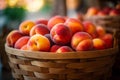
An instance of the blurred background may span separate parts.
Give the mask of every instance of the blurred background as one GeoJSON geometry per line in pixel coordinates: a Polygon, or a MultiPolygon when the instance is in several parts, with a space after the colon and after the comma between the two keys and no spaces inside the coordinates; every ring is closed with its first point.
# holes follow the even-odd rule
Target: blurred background
{"type": "MultiPolygon", "coordinates": [[[[3,47],[4,47],[5,38],[6,36],[11,30],[16,29],[18,28],[20,23],[25,20],[32,20],[34,21],[40,18],[44,18],[48,19],[53,16],[56,15],[68,16],[71,17],[78,18],[79,15],[77,14],[85,14],[88,8],[93,6],[99,8],[101,8],[107,6],[113,7],[120,2],[119,0],[86,0],[0,0],[0,45],[3,47]]],[[[0,53],[1,54],[0,63],[0,80],[12,80],[11,74],[9,72],[9,67],[8,65],[6,56],[4,52],[4,48],[3,48],[0,53]],[[8,76],[10,77],[5,77],[8,76]]]]}

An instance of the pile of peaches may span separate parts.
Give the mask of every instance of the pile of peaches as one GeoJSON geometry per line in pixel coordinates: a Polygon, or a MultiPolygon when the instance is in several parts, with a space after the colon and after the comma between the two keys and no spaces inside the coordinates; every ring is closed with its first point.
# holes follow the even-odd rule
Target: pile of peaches
{"type": "Polygon", "coordinates": [[[85,15],[85,17],[97,16],[95,15],[100,16],[120,16],[120,4],[117,4],[114,8],[112,7],[105,7],[102,9],[101,10],[95,7],[90,7],[87,11],[85,15]]]}
{"type": "Polygon", "coordinates": [[[30,20],[26,20],[22,22],[19,26],[17,30],[13,30],[8,34],[6,38],[6,42],[7,46],[18,49],[23,50],[37,51],[50,52],[60,53],[64,52],[81,51],[99,50],[101,50],[111,48],[113,47],[113,35],[109,33],[108,34],[104,28],[100,26],[96,26],[92,23],[87,21],[81,22],[80,20],[73,18],[66,17],[57,15],[50,18],[49,20],[45,19],[39,19],[35,21],[30,20]]]}

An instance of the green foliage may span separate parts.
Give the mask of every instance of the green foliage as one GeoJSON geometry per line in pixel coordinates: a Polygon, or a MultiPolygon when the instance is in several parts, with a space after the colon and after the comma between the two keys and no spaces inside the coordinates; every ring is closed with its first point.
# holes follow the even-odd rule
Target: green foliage
{"type": "Polygon", "coordinates": [[[25,15],[25,9],[24,9],[21,7],[8,7],[4,10],[4,14],[8,17],[9,20],[20,20],[24,19],[25,15]]]}

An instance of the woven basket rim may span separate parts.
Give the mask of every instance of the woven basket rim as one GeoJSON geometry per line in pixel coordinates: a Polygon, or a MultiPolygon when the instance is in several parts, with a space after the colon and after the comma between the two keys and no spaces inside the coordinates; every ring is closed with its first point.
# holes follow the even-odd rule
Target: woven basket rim
{"type": "Polygon", "coordinates": [[[95,15],[93,16],[87,17],[84,19],[100,19],[98,18],[103,19],[112,19],[110,18],[114,19],[112,18],[116,19],[120,19],[120,18],[119,14],[118,16],[108,16],[110,15],[102,16],[95,15]]]}
{"type": "Polygon", "coordinates": [[[86,51],[72,52],[59,53],[51,52],[47,52],[33,51],[21,50],[17,49],[7,46],[7,44],[5,44],[5,52],[6,50],[7,54],[10,54],[18,56],[31,58],[40,59],[78,59],[76,58],[81,59],[79,58],[83,59],[90,58],[95,58],[107,56],[114,55],[116,54],[118,50],[118,46],[115,46],[112,48],[101,50],[86,51]]]}

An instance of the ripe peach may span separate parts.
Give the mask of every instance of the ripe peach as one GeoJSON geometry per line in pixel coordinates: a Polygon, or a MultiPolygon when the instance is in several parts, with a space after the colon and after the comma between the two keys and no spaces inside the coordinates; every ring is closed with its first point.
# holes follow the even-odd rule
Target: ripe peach
{"type": "Polygon", "coordinates": [[[109,14],[111,16],[116,16],[120,15],[120,9],[112,9],[109,14]]]}
{"type": "Polygon", "coordinates": [[[94,49],[99,50],[105,49],[106,48],[106,44],[105,43],[102,39],[98,38],[94,38],[93,41],[93,45],[94,49]]]}
{"type": "Polygon", "coordinates": [[[46,37],[39,34],[36,34],[32,36],[29,40],[27,44],[27,48],[30,50],[35,51],[49,51],[50,47],[50,43],[48,39],[47,37],[46,39],[46,37]]]}
{"type": "Polygon", "coordinates": [[[87,34],[89,33],[83,32],[78,32],[74,34],[72,38],[71,43],[72,48],[76,50],[77,51],[84,51],[91,50],[93,48],[93,44],[91,35],[87,34]]]}
{"type": "Polygon", "coordinates": [[[48,22],[48,26],[47,24],[49,30],[51,30],[53,26],[59,23],[64,23],[65,22],[65,18],[61,16],[55,16],[51,18],[50,18],[48,22]]]}
{"type": "Polygon", "coordinates": [[[113,35],[109,33],[106,34],[100,38],[105,42],[106,45],[106,48],[111,48],[113,45],[113,35]]]}
{"type": "Polygon", "coordinates": [[[14,47],[14,45],[18,39],[22,37],[23,35],[20,31],[16,30],[11,31],[8,35],[7,34],[6,41],[7,45],[11,47],[14,47]]]}
{"type": "Polygon", "coordinates": [[[97,37],[97,33],[96,35],[97,31],[96,33],[96,27],[92,22],[86,21],[84,22],[83,23],[84,27],[84,31],[90,34],[93,38],[97,37]]]}
{"type": "Polygon", "coordinates": [[[54,43],[62,45],[64,45],[70,42],[72,35],[71,31],[70,30],[67,26],[62,23],[58,23],[60,24],[57,24],[51,29],[50,34],[52,39],[54,43]]]}
{"type": "Polygon", "coordinates": [[[22,46],[26,45],[30,37],[28,36],[24,36],[20,38],[16,41],[16,42],[14,46],[14,48],[20,49],[22,46]]]}
{"type": "Polygon", "coordinates": [[[68,46],[62,46],[56,50],[56,53],[61,53],[68,52],[72,52],[73,50],[68,46]]]}
{"type": "Polygon", "coordinates": [[[111,7],[106,7],[102,10],[107,14],[109,14],[112,9],[111,7]]]}
{"type": "Polygon", "coordinates": [[[86,15],[84,16],[88,18],[89,17],[96,15],[99,11],[100,10],[94,7],[90,7],[87,11],[86,15]]]}
{"type": "Polygon", "coordinates": [[[73,18],[68,18],[65,23],[65,25],[69,27],[72,32],[72,34],[76,33],[77,32],[85,30],[84,29],[82,22],[80,20],[73,18]]]}
{"type": "Polygon", "coordinates": [[[98,36],[99,37],[101,37],[106,34],[106,33],[105,29],[101,26],[97,26],[96,29],[98,36]]]}
{"type": "Polygon", "coordinates": [[[50,52],[56,52],[58,48],[62,47],[59,45],[53,45],[50,50],[50,52]]]}
{"type": "Polygon", "coordinates": [[[48,24],[48,20],[46,19],[39,19],[35,21],[35,24],[42,24],[47,25],[48,24]]]}
{"type": "Polygon", "coordinates": [[[110,13],[108,13],[104,11],[99,11],[97,15],[100,16],[105,16],[109,14],[110,13]]]}
{"type": "Polygon", "coordinates": [[[20,32],[22,32],[24,34],[29,35],[31,29],[35,24],[33,21],[27,20],[25,21],[24,21],[20,24],[19,28],[20,32]]]}
{"type": "Polygon", "coordinates": [[[22,50],[28,50],[27,45],[27,44],[23,46],[19,49],[22,50]]]}
{"type": "Polygon", "coordinates": [[[49,33],[49,30],[46,25],[42,24],[38,24],[34,26],[30,31],[30,36],[32,36],[36,34],[39,34],[44,35],[49,33]]]}

